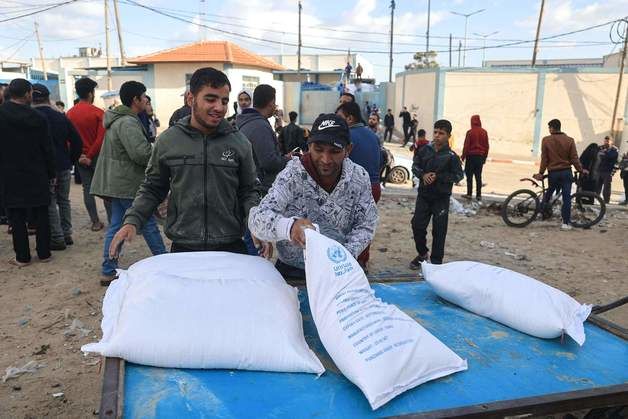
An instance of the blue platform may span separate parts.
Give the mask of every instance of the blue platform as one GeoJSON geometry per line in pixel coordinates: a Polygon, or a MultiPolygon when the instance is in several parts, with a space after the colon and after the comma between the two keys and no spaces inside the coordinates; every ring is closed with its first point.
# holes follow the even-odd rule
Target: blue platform
{"type": "Polygon", "coordinates": [[[628,342],[591,324],[586,324],[587,341],[582,348],[570,339],[543,340],[520,333],[487,319],[477,316],[445,302],[437,297],[426,283],[373,284],[376,295],[386,302],[395,304],[421,324],[460,356],[468,360],[469,369],[422,385],[401,395],[376,411],[372,411],[360,390],[340,374],[321,344],[311,317],[305,291],[300,293],[306,338],[310,346],[319,356],[328,371],[319,378],[310,374],[273,373],[219,370],[184,370],[155,368],[126,363],[125,373],[123,410],[125,418],[282,418],[331,418],[378,417],[421,412],[610,386],[628,383],[628,342]]]}

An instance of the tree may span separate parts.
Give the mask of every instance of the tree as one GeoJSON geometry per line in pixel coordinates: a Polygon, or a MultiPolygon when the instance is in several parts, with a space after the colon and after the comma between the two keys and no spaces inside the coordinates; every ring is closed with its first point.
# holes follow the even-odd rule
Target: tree
{"type": "Polygon", "coordinates": [[[405,65],[405,70],[420,69],[438,68],[439,64],[435,61],[437,54],[435,51],[430,51],[428,52],[419,52],[415,53],[414,58],[415,62],[405,65]]]}

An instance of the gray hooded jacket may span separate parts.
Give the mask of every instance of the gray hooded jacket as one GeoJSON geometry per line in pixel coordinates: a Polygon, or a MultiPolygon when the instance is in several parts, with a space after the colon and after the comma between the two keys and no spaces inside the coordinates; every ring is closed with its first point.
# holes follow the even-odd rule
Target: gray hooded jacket
{"type": "Polygon", "coordinates": [[[278,173],[285,168],[288,159],[281,153],[276,135],[268,120],[255,110],[248,109],[236,117],[236,125],[239,131],[247,137],[252,144],[257,173],[258,178],[261,184],[262,191],[265,193],[270,189],[278,173]]]}

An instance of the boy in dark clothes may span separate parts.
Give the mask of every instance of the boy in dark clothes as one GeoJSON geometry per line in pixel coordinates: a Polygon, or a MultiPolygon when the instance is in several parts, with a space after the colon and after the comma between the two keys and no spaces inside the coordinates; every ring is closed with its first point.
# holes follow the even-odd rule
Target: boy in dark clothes
{"type": "Polygon", "coordinates": [[[421,262],[429,260],[435,264],[441,264],[443,260],[448,221],[449,203],[453,185],[463,179],[463,172],[459,157],[449,148],[448,141],[451,135],[452,125],[448,120],[439,120],[434,125],[433,140],[431,144],[423,146],[413,159],[413,173],[420,181],[416,203],[415,212],[411,222],[415,244],[418,255],[410,263],[410,269],[418,270],[421,262]],[[430,257],[426,244],[427,228],[432,218],[432,253],[430,257]]]}

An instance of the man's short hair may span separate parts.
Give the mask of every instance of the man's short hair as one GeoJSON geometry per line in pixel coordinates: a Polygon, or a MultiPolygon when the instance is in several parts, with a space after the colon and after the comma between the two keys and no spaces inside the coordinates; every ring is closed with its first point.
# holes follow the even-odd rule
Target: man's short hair
{"type": "Polygon", "coordinates": [[[360,122],[362,121],[361,111],[359,105],[354,102],[345,102],[336,108],[336,113],[340,111],[347,117],[352,116],[355,121],[360,122]]]}
{"type": "Polygon", "coordinates": [[[98,85],[95,81],[84,76],[75,82],[75,88],[77,95],[80,99],[87,99],[90,93],[93,93],[95,89],[98,85]]]}
{"type": "Polygon", "coordinates": [[[269,85],[265,84],[259,84],[255,89],[253,95],[253,107],[259,109],[266,107],[269,104],[276,99],[276,92],[275,88],[269,85]]]}
{"type": "Polygon", "coordinates": [[[452,125],[450,121],[443,119],[439,120],[434,123],[434,129],[441,129],[445,131],[449,134],[451,134],[452,130],[452,125]]]}
{"type": "Polygon", "coordinates": [[[289,112],[289,118],[291,122],[295,122],[298,116],[297,112],[293,111],[289,112]]]}
{"type": "Polygon", "coordinates": [[[388,109],[387,112],[392,112],[392,109],[388,109]]]}
{"type": "Polygon", "coordinates": [[[195,96],[203,87],[208,86],[215,88],[221,88],[226,85],[231,91],[231,85],[225,73],[212,67],[206,67],[195,70],[190,80],[190,86],[189,91],[195,96]]]}
{"type": "Polygon", "coordinates": [[[11,81],[8,87],[8,91],[11,99],[17,99],[24,98],[32,89],[32,84],[28,81],[24,79],[20,78],[16,78],[11,81]]]}
{"type": "Polygon", "coordinates": [[[355,97],[352,93],[348,92],[344,92],[340,95],[342,96],[346,96],[350,97],[352,102],[355,102],[355,97]]]}
{"type": "Polygon", "coordinates": [[[560,120],[556,119],[553,119],[548,122],[548,126],[553,129],[559,131],[561,130],[561,124],[560,120]]]}
{"type": "Polygon", "coordinates": [[[62,101],[57,101],[56,100],[55,105],[61,107],[65,107],[65,103],[62,101]]]}
{"type": "Polygon", "coordinates": [[[417,136],[420,137],[425,137],[426,135],[426,131],[423,129],[419,129],[417,132],[417,136]]]}
{"type": "Polygon", "coordinates": [[[142,94],[146,92],[146,88],[144,84],[136,81],[127,81],[120,86],[119,94],[122,104],[128,107],[132,105],[134,98],[140,98],[142,94]]]}

